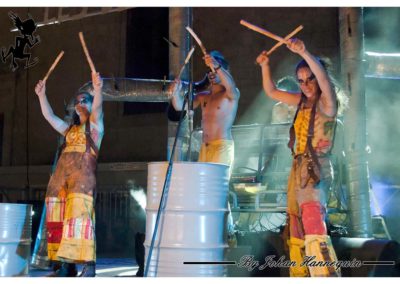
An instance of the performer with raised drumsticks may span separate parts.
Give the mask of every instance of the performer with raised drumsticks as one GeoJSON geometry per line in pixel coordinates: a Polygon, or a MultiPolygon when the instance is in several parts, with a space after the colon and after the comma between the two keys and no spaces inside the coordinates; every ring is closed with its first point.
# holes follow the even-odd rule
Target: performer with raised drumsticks
{"type": "MultiPolygon", "coordinates": [[[[199,162],[210,162],[223,163],[232,166],[234,155],[234,146],[231,132],[231,128],[235,119],[237,110],[240,93],[229,71],[229,65],[221,53],[217,51],[212,51],[208,54],[202,43],[196,36],[195,38],[198,42],[204,54],[204,62],[211,69],[208,73],[208,79],[210,82],[210,88],[203,92],[196,94],[193,101],[194,108],[201,106],[202,114],[203,142],[200,152],[199,162]]],[[[172,87],[173,89],[172,103],[175,109],[179,111],[183,104],[183,97],[180,95],[182,86],[181,82],[178,77],[172,87]]],[[[191,31],[192,36],[194,31],[191,31]]]]}
{"type": "Polygon", "coordinates": [[[96,248],[95,243],[95,222],[94,209],[96,182],[95,170],[96,172],[98,153],[104,133],[102,98],[102,80],[99,73],[97,73],[87,51],[86,46],[82,43],[92,71],[92,92],[80,92],[76,95],[75,102],[74,120],[71,126],[55,115],[47,99],[46,92],[46,82],[51,72],[62,55],[57,58],[44,79],[39,81],[35,87],[35,91],[39,99],[42,113],[45,118],[55,130],[65,137],[64,143],[61,147],[62,152],[59,159],[54,173],[50,178],[45,199],[47,208],[46,217],[48,248],[49,260],[62,262],[61,267],[49,276],[58,277],[73,277],[77,275],[76,264],[85,264],[82,273],[78,276],[85,277],[95,277],[96,248]]]}
{"type": "Polygon", "coordinates": [[[292,149],[293,157],[293,163],[288,182],[288,221],[289,237],[288,242],[291,260],[296,262],[296,266],[290,268],[290,276],[321,276],[325,277],[334,276],[340,276],[340,270],[328,265],[318,266],[301,266],[304,260],[311,259],[316,262],[336,261],[336,255],[326,228],[325,220],[326,212],[325,208],[327,195],[333,181],[333,171],[329,156],[333,145],[336,122],[336,116],[345,106],[346,98],[339,97],[336,93],[332,78],[328,75],[326,62],[313,55],[307,50],[305,44],[299,39],[285,39],[288,49],[304,58],[296,65],[295,72],[301,92],[290,92],[278,89],[273,82],[269,64],[269,54],[264,50],[256,59],[262,70],[263,86],[266,95],[275,100],[289,105],[298,106],[290,132],[290,141],[288,146],[292,149]]]}
{"type": "MultiPolygon", "coordinates": [[[[234,159],[234,144],[231,131],[236,115],[240,93],[230,72],[228,63],[220,52],[216,51],[207,52],[204,46],[199,39],[190,28],[187,28],[199,45],[204,55],[203,59],[205,63],[210,69],[207,75],[210,82],[210,87],[205,91],[196,94],[193,100],[193,107],[196,108],[200,106],[202,111],[202,121],[201,121],[203,132],[202,144],[199,156],[199,162],[223,163],[229,166],[231,172],[234,159]]],[[[172,103],[174,107],[177,111],[181,111],[184,99],[181,95],[182,84],[178,77],[172,86],[173,90],[172,103]]],[[[232,216],[229,213],[228,220],[228,241],[231,246],[235,246],[232,216]]]]}

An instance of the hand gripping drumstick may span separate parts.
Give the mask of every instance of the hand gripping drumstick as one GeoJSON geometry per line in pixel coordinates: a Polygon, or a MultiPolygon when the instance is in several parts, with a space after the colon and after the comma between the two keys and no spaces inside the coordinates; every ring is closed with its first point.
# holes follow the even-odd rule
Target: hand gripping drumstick
{"type": "Polygon", "coordinates": [[[241,25],[245,26],[250,29],[262,34],[284,44],[288,44],[290,43],[286,40],[266,30],[254,25],[247,22],[243,20],[241,20],[240,23],[241,25]]]}
{"type": "Polygon", "coordinates": [[[46,74],[43,80],[41,81],[46,82],[48,78],[55,68],[58,63],[61,59],[64,54],[64,50],[63,52],[62,50],[55,60],[46,74]]]}
{"type": "MultiPolygon", "coordinates": [[[[206,49],[201,41],[191,28],[188,25],[186,28],[188,31],[193,37],[200,47],[204,55],[208,54],[207,53],[206,49]]],[[[215,70],[213,66],[211,65],[210,67],[213,73],[215,73],[215,70]]]]}
{"type": "Polygon", "coordinates": [[[84,37],[82,32],[79,32],[79,36],[81,43],[82,46],[88,62],[92,73],[96,73],[96,71],[95,67],[91,58],[85,42],[84,37]]]}
{"type": "Polygon", "coordinates": [[[178,73],[177,79],[181,79],[180,78],[183,72],[185,67],[189,61],[195,49],[195,46],[193,46],[189,52],[185,60],[183,65],[180,70],[179,75],[178,73]]]}
{"type": "MultiPolygon", "coordinates": [[[[284,40],[288,40],[290,39],[296,34],[303,29],[303,26],[301,25],[299,26],[284,38],[284,40]]],[[[274,46],[267,52],[267,56],[268,56],[280,46],[284,44],[285,43],[279,42],[274,46]]]]}

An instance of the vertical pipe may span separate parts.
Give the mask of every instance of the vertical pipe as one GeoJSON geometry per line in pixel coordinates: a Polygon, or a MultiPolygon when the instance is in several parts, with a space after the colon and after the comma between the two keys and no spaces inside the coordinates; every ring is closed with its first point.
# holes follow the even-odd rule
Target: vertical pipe
{"type": "Polygon", "coordinates": [[[372,237],[372,229],[369,192],[370,186],[369,181],[368,164],[366,158],[366,115],[365,92],[363,60],[364,48],[363,13],[362,8],[354,8],[339,8],[340,44],[342,65],[341,63],[342,82],[349,96],[349,108],[346,113],[344,119],[345,145],[347,160],[347,185],[349,206],[350,224],[349,232],[352,237],[372,237]]]}
{"type": "MultiPolygon", "coordinates": [[[[192,8],[176,7],[169,7],[169,39],[177,44],[179,47],[170,46],[169,51],[169,75],[170,79],[174,79],[179,72],[180,68],[184,62],[186,56],[190,49],[190,38],[184,27],[192,25],[192,8]]],[[[181,125],[180,135],[179,135],[173,161],[186,161],[188,156],[188,147],[190,132],[188,121],[188,116],[186,115],[181,125]]],[[[167,159],[169,159],[177,130],[178,122],[168,119],[168,136],[167,159]]],[[[185,68],[181,78],[183,80],[190,80],[191,75],[190,68],[185,68]]],[[[179,118],[179,115],[175,116],[179,118]]]]}

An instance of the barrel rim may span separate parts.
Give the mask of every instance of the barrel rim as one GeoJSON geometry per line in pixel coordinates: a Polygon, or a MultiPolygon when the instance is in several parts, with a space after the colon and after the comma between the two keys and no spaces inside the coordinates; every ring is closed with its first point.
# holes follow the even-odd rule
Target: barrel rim
{"type": "MultiPolygon", "coordinates": [[[[154,246],[154,248],[165,249],[170,249],[174,250],[176,249],[180,252],[182,252],[186,250],[198,250],[203,251],[204,249],[215,250],[227,249],[230,246],[225,242],[220,245],[213,245],[215,246],[208,245],[204,245],[190,246],[190,247],[186,244],[184,244],[186,245],[174,243],[176,244],[165,244],[165,243],[154,246]]],[[[147,239],[143,244],[145,248],[149,248],[151,244],[151,240],[150,239],[148,243],[147,241],[146,243],[147,239]]]]}
{"type": "MultiPolygon", "coordinates": [[[[202,212],[208,212],[213,215],[214,213],[221,212],[228,212],[228,209],[226,208],[211,209],[209,208],[199,208],[193,209],[193,206],[191,209],[185,208],[179,208],[173,207],[175,208],[170,208],[166,207],[166,209],[162,211],[167,212],[184,212],[188,213],[195,212],[193,213],[202,212]]],[[[146,206],[145,211],[152,211],[156,212],[158,211],[158,207],[151,208],[146,206]]]]}
{"type": "MultiPolygon", "coordinates": [[[[229,168],[229,166],[225,164],[221,163],[201,162],[195,162],[181,161],[177,161],[172,164],[176,165],[174,164],[183,165],[188,165],[192,164],[201,165],[214,165],[212,166],[218,165],[223,166],[227,168],[229,168]]],[[[163,164],[167,164],[167,166],[169,162],[167,161],[159,161],[157,162],[147,162],[148,166],[153,165],[163,164]]]]}
{"type": "Polygon", "coordinates": [[[4,207],[8,205],[8,206],[17,207],[30,207],[34,206],[31,204],[15,203],[0,203],[0,207],[1,207],[5,206],[4,207]]]}

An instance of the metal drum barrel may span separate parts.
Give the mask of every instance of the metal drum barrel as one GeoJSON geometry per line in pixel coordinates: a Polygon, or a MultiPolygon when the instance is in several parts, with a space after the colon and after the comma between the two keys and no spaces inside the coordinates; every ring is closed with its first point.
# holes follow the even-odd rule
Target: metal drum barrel
{"type": "Polygon", "coordinates": [[[18,204],[0,203],[0,277],[7,276],[7,277],[16,276],[24,276],[28,274],[29,270],[29,264],[31,249],[31,239],[32,217],[31,215],[32,211],[32,205],[22,204],[18,204]]]}
{"type": "MultiPolygon", "coordinates": [[[[225,229],[226,228],[228,184],[229,168],[225,165],[208,163],[174,162],[166,207],[161,216],[158,231],[149,266],[148,275],[152,277],[159,276],[216,277],[226,275],[226,266],[221,264],[184,264],[184,262],[220,262],[224,260],[224,249],[227,247],[225,229]]],[[[147,205],[146,210],[147,218],[145,246],[147,259],[152,237],[168,164],[167,162],[156,162],[148,165],[147,205]]]]}

